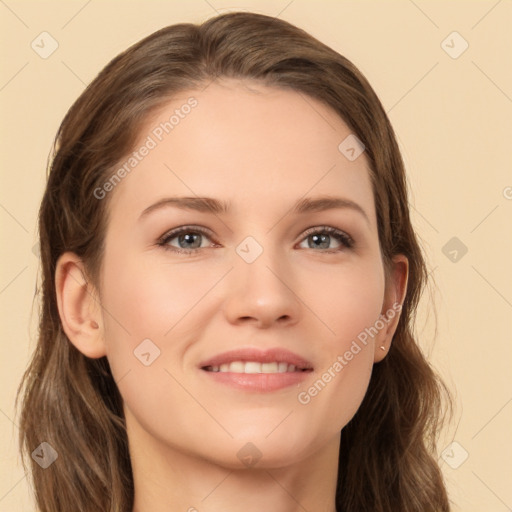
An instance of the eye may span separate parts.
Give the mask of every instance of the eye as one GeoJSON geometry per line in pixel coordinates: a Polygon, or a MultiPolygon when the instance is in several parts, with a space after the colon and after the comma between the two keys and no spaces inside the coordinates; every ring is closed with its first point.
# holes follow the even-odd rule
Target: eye
{"type": "MultiPolygon", "coordinates": [[[[189,255],[197,254],[198,250],[214,246],[214,244],[204,245],[205,240],[211,240],[211,235],[209,231],[203,228],[195,226],[182,226],[164,234],[158,241],[157,245],[165,249],[178,253],[189,255]]],[[[306,231],[302,244],[307,241],[308,247],[299,246],[302,248],[316,249],[321,248],[323,253],[334,253],[354,247],[354,240],[347,234],[335,228],[329,226],[313,227],[306,231]],[[337,247],[330,247],[334,239],[337,243],[337,247]]]]}
{"type": "Polygon", "coordinates": [[[192,255],[199,249],[209,247],[208,245],[202,245],[203,239],[209,239],[210,235],[208,231],[202,228],[189,226],[184,226],[165,233],[158,241],[157,245],[174,252],[192,255]],[[171,244],[175,240],[177,241],[171,244]]]}
{"type": "Polygon", "coordinates": [[[308,247],[304,248],[309,248],[332,249],[330,250],[319,251],[329,253],[342,251],[344,248],[349,249],[354,246],[354,240],[347,234],[335,228],[328,226],[323,226],[321,227],[317,227],[307,230],[305,234],[304,242],[308,241],[308,247]],[[333,238],[338,243],[338,247],[330,247],[333,238]]]}

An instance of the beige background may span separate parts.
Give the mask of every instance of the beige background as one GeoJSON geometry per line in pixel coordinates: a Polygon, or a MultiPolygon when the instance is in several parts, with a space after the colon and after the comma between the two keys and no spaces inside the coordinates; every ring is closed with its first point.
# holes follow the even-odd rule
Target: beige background
{"type": "Polygon", "coordinates": [[[65,112],[84,88],[110,59],[134,42],[165,25],[186,21],[200,22],[220,11],[243,9],[278,16],[301,27],[352,60],[369,79],[388,112],[400,142],[409,175],[414,223],[426,252],[429,267],[436,282],[433,297],[437,311],[438,333],[434,332],[435,311],[426,293],[419,327],[423,346],[456,395],[457,410],[452,424],[444,431],[438,452],[456,512],[500,512],[512,509],[512,445],[511,328],[512,308],[512,179],[510,150],[512,138],[512,1],[448,2],[434,1],[309,2],[302,0],[228,2],[223,0],[110,2],[95,0],[48,2],[4,0],[0,2],[2,63],[0,74],[1,150],[0,226],[2,231],[0,284],[1,336],[0,436],[1,440],[0,511],[34,511],[28,478],[23,472],[17,451],[17,420],[14,409],[14,394],[35,342],[37,310],[32,303],[39,262],[35,252],[37,211],[44,185],[46,161],[52,139],[65,112]],[[44,30],[58,42],[58,50],[44,60],[31,47],[31,43],[44,30]],[[462,256],[461,244],[468,248],[462,256]]]}

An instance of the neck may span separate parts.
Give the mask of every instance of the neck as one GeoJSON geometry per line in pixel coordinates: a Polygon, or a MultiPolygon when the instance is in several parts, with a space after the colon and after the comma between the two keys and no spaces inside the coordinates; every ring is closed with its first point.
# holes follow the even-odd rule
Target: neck
{"type": "Polygon", "coordinates": [[[297,461],[270,466],[256,464],[252,467],[233,468],[202,458],[196,454],[185,453],[177,447],[164,445],[150,435],[139,425],[127,419],[135,493],[133,512],[237,512],[242,509],[246,512],[260,512],[265,509],[275,512],[336,512],[335,501],[339,445],[340,438],[339,433],[308,457],[297,461]]]}

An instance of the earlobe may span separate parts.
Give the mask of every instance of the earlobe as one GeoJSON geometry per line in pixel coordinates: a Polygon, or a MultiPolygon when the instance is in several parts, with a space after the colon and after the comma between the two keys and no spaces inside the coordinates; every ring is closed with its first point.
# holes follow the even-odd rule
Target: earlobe
{"type": "Polygon", "coordinates": [[[383,325],[375,339],[374,358],[374,362],[378,362],[382,361],[388,352],[394,335],[398,326],[403,303],[407,292],[408,274],[409,267],[407,256],[399,254],[394,257],[392,271],[386,286],[386,291],[380,318],[383,325]]]}
{"type": "Polygon", "coordinates": [[[101,309],[96,291],[92,285],[86,279],[86,274],[83,263],[77,255],[69,251],[60,256],[57,262],[55,276],[55,284],[59,314],[64,332],[76,348],[86,356],[92,358],[98,358],[106,355],[101,325],[101,309]]]}

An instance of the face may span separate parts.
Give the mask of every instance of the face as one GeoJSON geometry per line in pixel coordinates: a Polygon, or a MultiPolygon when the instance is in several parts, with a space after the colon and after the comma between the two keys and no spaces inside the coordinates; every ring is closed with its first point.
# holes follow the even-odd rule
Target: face
{"type": "Polygon", "coordinates": [[[248,83],[226,81],[199,90],[183,91],[145,124],[131,162],[126,160],[128,172],[118,174],[122,181],[101,189],[109,194],[109,218],[101,276],[102,334],[106,354],[123,399],[128,424],[149,436],[164,450],[180,451],[230,467],[241,467],[241,447],[261,458],[259,464],[275,467],[307,457],[334,439],[358,409],[368,386],[378,341],[367,333],[386,312],[386,288],[379,244],[373,194],[365,154],[351,160],[338,147],[352,132],[330,108],[301,94],[248,83]],[[324,198],[339,199],[338,203],[314,202],[324,198]]]}

